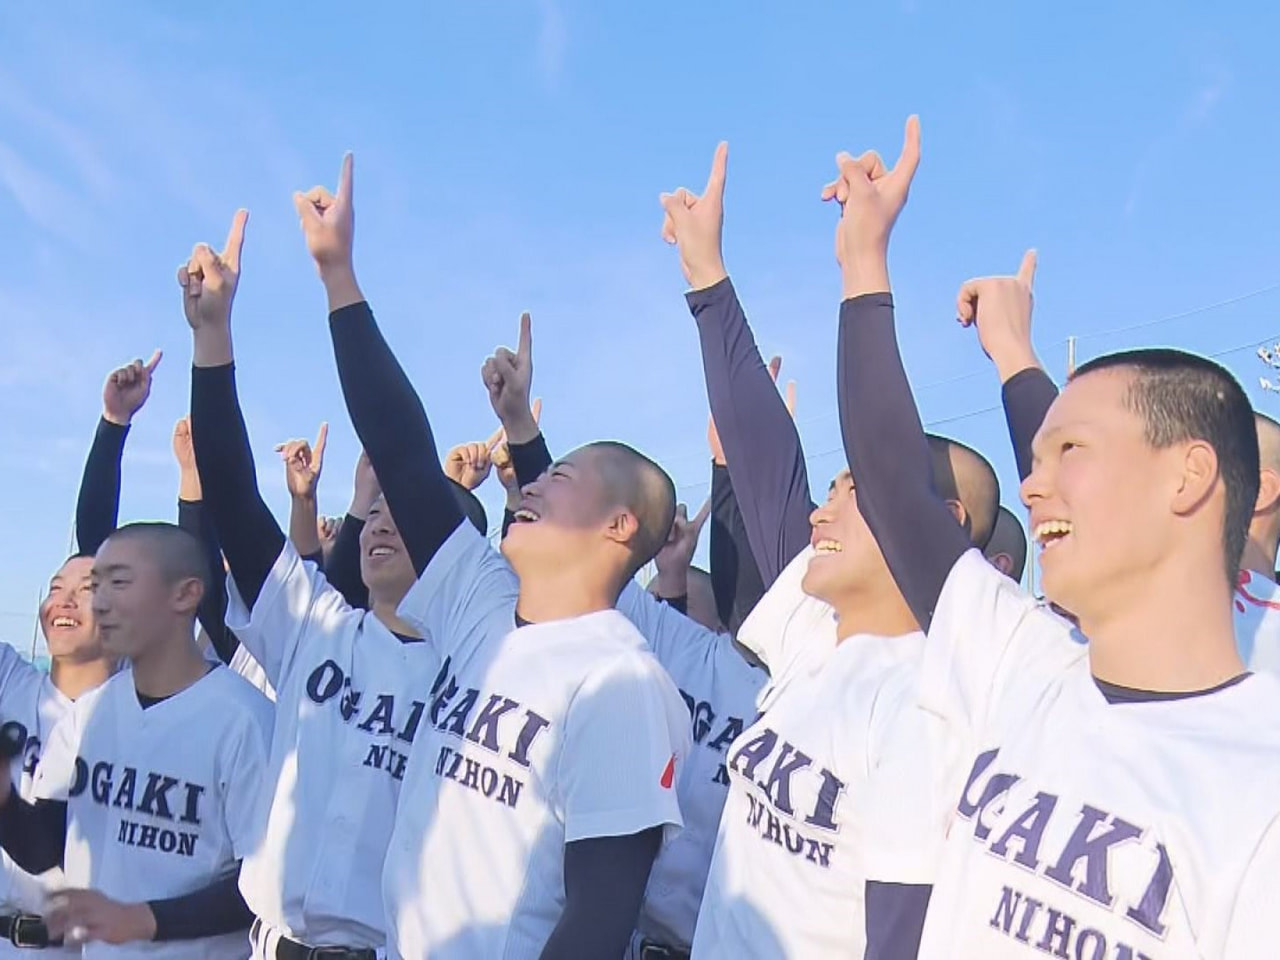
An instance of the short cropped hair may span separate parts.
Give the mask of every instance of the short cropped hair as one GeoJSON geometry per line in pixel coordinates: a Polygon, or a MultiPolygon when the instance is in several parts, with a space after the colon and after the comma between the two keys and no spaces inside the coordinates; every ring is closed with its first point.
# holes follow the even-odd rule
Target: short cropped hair
{"type": "Polygon", "coordinates": [[[1230,584],[1236,580],[1259,490],[1260,457],[1254,411],[1242,387],[1226,368],[1204,357],[1172,349],[1162,348],[1119,352],[1097,358],[1078,367],[1072,379],[1105,369],[1124,369],[1133,375],[1125,397],[1126,406],[1143,420],[1146,443],[1157,450],[1188,441],[1206,442],[1214,449],[1225,488],[1225,514],[1222,537],[1225,569],[1230,584]]]}
{"type": "Polygon", "coordinates": [[[1008,555],[1013,563],[1009,576],[1016,582],[1020,582],[1025,568],[1028,546],[1027,538],[1021,522],[1008,508],[1000,505],[993,531],[984,552],[988,559],[1002,553],[1008,555]]]}
{"type": "Polygon", "coordinates": [[[669,536],[675,515],[676,503],[675,487],[670,477],[657,463],[625,444],[615,441],[598,441],[586,445],[597,456],[605,486],[615,505],[625,507],[637,518],[638,530],[630,545],[630,562],[627,577],[632,577],[659,552],[669,536]]]}
{"type": "Polygon", "coordinates": [[[136,522],[122,526],[110,534],[107,540],[131,540],[142,544],[167,583],[174,584],[187,579],[199,579],[208,591],[212,582],[212,574],[204,548],[199,539],[186,530],[168,522],[136,522]]]}
{"type": "Polygon", "coordinates": [[[971,542],[980,549],[984,548],[994,529],[1000,498],[1000,489],[997,475],[989,461],[975,450],[958,441],[930,434],[927,438],[930,452],[935,490],[942,499],[957,501],[963,505],[969,518],[971,542]]]}

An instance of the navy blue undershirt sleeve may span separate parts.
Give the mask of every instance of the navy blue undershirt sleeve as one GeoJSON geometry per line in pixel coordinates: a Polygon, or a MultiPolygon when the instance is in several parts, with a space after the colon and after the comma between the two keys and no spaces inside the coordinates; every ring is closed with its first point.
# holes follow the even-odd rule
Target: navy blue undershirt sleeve
{"type": "Polygon", "coordinates": [[[78,554],[93,556],[117,526],[121,487],[121,464],[125,442],[130,428],[109,422],[100,417],[85,465],[76,505],[75,528],[78,554]]]}
{"type": "Polygon", "coordinates": [[[1032,468],[1032,442],[1058,394],[1057,387],[1045,372],[1036,366],[1021,371],[1009,379],[1002,387],[1002,401],[1011,442],[1015,456],[1020,480],[1026,480],[1032,468]]]}
{"type": "Polygon", "coordinates": [[[33,875],[39,875],[50,869],[63,866],[67,832],[67,801],[41,799],[31,804],[19,796],[15,785],[9,798],[0,809],[0,845],[20,868],[33,875]]]}
{"type": "Polygon", "coordinates": [[[535,438],[523,444],[508,444],[511,458],[517,481],[521,488],[536,481],[551,465],[553,461],[543,434],[540,432],[535,438]]]}
{"type": "Polygon", "coordinates": [[[148,902],[156,922],[155,942],[182,941],[222,935],[248,929],[253,921],[254,915],[245,902],[238,888],[240,868],[239,863],[233,872],[197,890],[179,897],[148,902]]]}
{"type": "Polygon", "coordinates": [[[728,278],[708,288],[685,295],[698,327],[709,401],[755,562],[766,590],[789,562],[809,544],[811,534],[810,519],[813,508],[803,450],[796,427],[759,352],[732,283],[728,278]]]}
{"type": "Polygon", "coordinates": [[[662,828],[656,827],[629,836],[591,838],[566,844],[564,855],[565,907],[540,956],[540,960],[583,960],[587,958],[616,958],[624,955],[636,925],[652,865],[660,847],[662,828]]]}
{"type": "Polygon", "coordinates": [[[958,559],[972,544],[933,486],[931,460],[927,441],[902,363],[896,336],[892,295],[878,292],[844,301],[840,309],[837,392],[843,442],[854,481],[859,510],[876,539],[899,588],[922,629],[927,631],[947,576],[958,559]]]}
{"type": "Polygon", "coordinates": [[[341,593],[348,604],[353,608],[367,610],[369,606],[368,590],[363,581],[360,566],[359,538],[366,522],[347,513],[340,527],[324,568],[326,577],[331,585],[341,593]]]}
{"type": "Polygon", "coordinates": [[[419,577],[435,554],[464,520],[440,463],[430,424],[420,398],[380,332],[368,303],[363,301],[330,313],[330,330],[342,389],[352,423],[374,470],[419,577]]]}
{"type": "Polygon", "coordinates": [[[207,510],[241,597],[251,611],[270,572],[286,543],[285,535],[260,495],[249,439],[237,395],[234,363],[215,367],[192,367],[190,416],[193,446],[207,510]]]}
{"type": "Polygon", "coordinates": [[[711,490],[712,510],[709,522],[710,577],[720,620],[735,637],[738,630],[765,592],[763,579],[756,564],[728,468],[723,465],[713,464],[711,490]]]}
{"type": "Polygon", "coordinates": [[[202,501],[188,501],[180,498],[178,502],[178,526],[196,536],[204,549],[211,576],[197,612],[197,617],[219,659],[225,664],[229,664],[239,644],[237,639],[225,626],[227,602],[226,583],[221,548],[209,512],[202,501]]]}
{"type": "Polygon", "coordinates": [[[865,886],[866,947],[864,960],[913,960],[917,957],[932,886],[926,885],[913,885],[868,881],[865,886]]]}

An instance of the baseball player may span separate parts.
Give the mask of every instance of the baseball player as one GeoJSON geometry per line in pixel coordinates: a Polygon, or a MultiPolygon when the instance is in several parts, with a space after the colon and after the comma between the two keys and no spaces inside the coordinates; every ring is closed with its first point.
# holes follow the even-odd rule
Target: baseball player
{"type": "Polygon", "coordinates": [[[258,492],[249,442],[237,396],[229,325],[247,214],[237,213],[225,250],[220,255],[201,244],[178,274],[194,345],[191,412],[195,449],[207,505],[212,512],[230,568],[228,624],[276,692],[276,716],[269,760],[262,782],[263,843],[245,859],[240,889],[257,919],[252,932],[255,957],[294,960],[321,952],[332,960],[371,960],[385,943],[384,910],[377,878],[386,852],[411,745],[422,725],[438,660],[421,633],[396,616],[396,607],[416,577],[404,541],[384,499],[374,498],[359,536],[360,566],[371,610],[353,610],[313,564],[305,563],[286,538],[258,492]]]}
{"type": "MultiPolygon", "coordinates": [[[[1067,626],[984,561],[930,487],[927,450],[896,345],[886,246],[911,178],[894,177],[874,154],[839,156],[839,179],[827,192],[844,206],[836,237],[844,282],[839,353],[841,420],[863,515],[928,636],[919,694],[922,707],[939,717],[957,778],[919,955],[923,958],[1142,957],[1264,958],[1275,954],[1269,913],[1280,863],[1280,682],[1246,670],[1237,652],[1229,603],[1258,490],[1257,441],[1248,400],[1228,372],[1209,361],[1171,350],[1137,351],[1100,358],[1080,367],[1035,434],[1033,467],[1021,490],[1040,546],[1045,595],[1076,615],[1088,646],[1072,643],[1067,626]]],[[[976,319],[980,336],[1030,327],[1030,270],[1026,261],[1019,277],[962,288],[963,319],[976,319]]],[[[989,349],[1005,381],[1037,361],[989,349]]],[[[908,150],[918,150],[918,120],[907,127],[908,150]]]]}
{"type": "MultiPolygon", "coordinates": [[[[729,783],[726,761],[730,745],[757,716],[757,700],[769,677],[724,629],[697,622],[679,609],[690,600],[690,565],[707,509],[691,521],[680,506],[666,543],[655,558],[657,574],[647,593],[632,581],[623,588],[616,608],[638,628],[655,657],[677,687],[687,709],[693,749],[675,787],[684,824],[682,832],[662,849],[653,867],[628,956],[642,960],[679,960],[688,956],[729,783]]],[[[531,329],[525,318],[518,352],[500,350],[486,362],[484,370],[494,409],[512,441],[509,448],[520,486],[531,486],[554,464],[528,403],[529,373],[532,369],[531,329]],[[525,439],[531,430],[538,431],[532,440],[525,439]],[[501,378],[496,388],[491,378],[501,378]]],[[[715,600],[703,606],[703,617],[715,623],[715,600]]]]}
{"type": "Polygon", "coordinates": [[[1027,539],[1021,523],[1012,511],[1002,505],[999,510],[991,537],[983,551],[985,556],[997,569],[1015,582],[1021,582],[1025,566],[1027,550],[1027,539]]]}
{"type": "MultiPolygon", "coordinates": [[[[116,525],[119,505],[121,461],[130,424],[149,396],[153,372],[161,357],[158,351],[146,364],[139,360],[111,372],[104,385],[103,409],[85,465],[76,505],[77,552],[54,574],[39,611],[40,626],[52,664],[46,675],[7,645],[0,645],[0,721],[5,741],[17,745],[8,771],[21,797],[29,801],[34,798],[35,771],[43,748],[56,724],[70,711],[75,699],[105,682],[115,670],[116,658],[103,650],[95,629],[91,577],[93,555],[116,525]]],[[[19,948],[44,948],[54,954],[72,955],[72,948],[50,947],[47,928],[41,916],[47,892],[64,884],[60,868],[55,867],[37,878],[26,872],[0,850],[3,898],[0,908],[0,956],[16,956],[19,948]]]]}
{"type": "MultiPolygon", "coordinates": [[[[897,837],[929,834],[932,788],[927,725],[912,704],[912,680],[925,640],[863,520],[848,470],[833,480],[826,503],[812,510],[807,523],[812,545],[788,564],[743,625],[739,637],[770,669],[770,684],[762,699],[763,715],[732,744],[728,762],[730,787],[692,948],[694,957],[822,957],[883,956],[886,945],[899,947],[919,929],[903,932],[884,920],[905,896],[912,905],[927,901],[935,843],[894,842],[897,837]],[[892,795],[893,802],[877,809],[871,803],[880,795],[892,795]]],[[[787,543],[809,495],[793,478],[803,474],[803,456],[794,426],[766,373],[720,255],[726,147],[716,151],[707,188],[700,197],[681,191],[664,197],[666,239],[677,244],[702,345],[709,397],[721,439],[761,568],[787,561],[787,543]],[[775,495],[760,504],[761,491],[772,488],[775,495]]],[[[934,476],[979,544],[989,537],[998,505],[998,483],[989,465],[971,449],[937,438],[934,476]]]]}
{"type": "Polygon", "coordinates": [[[1251,669],[1280,673],[1280,587],[1273,578],[1276,565],[1277,544],[1280,540],[1280,426],[1269,416],[1255,412],[1261,466],[1259,495],[1252,520],[1233,602],[1236,619],[1237,638],[1242,657],[1251,669]]]}
{"type": "Polygon", "coordinates": [[[202,958],[247,957],[249,914],[237,890],[239,862],[257,843],[257,790],[265,764],[271,717],[270,704],[240,678],[201,655],[194,638],[195,614],[209,573],[199,542],[170,523],[129,524],[109,536],[93,563],[93,610],[104,650],[129,662],[130,667],[76,700],[43,747],[33,789],[34,805],[14,793],[9,778],[0,778],[0,842],[20,866],[35,874],[61,865],[68,886],[48,899],[46,914],[49,935],[83,946],[85,956],[202,958]]]}
{"type": "Polygon", "coordinates": [[[415,740],[383,874],[390,953],[402,957],[553,958],[622,956],[634,925],[651,867],[665,836],[681,825],[674,787],[688,749],[687,714],[678,694],[633,626],[613,609],[620,590],[666,540],[676,505],[670,479],[650,461],[621,444],[595,443],[572,453],[525,493],[500,555],[467,524],[450,494],[420,400],[383,339],[355,280],[350,254],[353,226],[351,161],[347,156],[336,196],[320,188],[297,199],[303,230],[327,291],[337,367],[352,421],[386,493],[419,577],[399,611],[436,643],[443,665],[415,740]]]}

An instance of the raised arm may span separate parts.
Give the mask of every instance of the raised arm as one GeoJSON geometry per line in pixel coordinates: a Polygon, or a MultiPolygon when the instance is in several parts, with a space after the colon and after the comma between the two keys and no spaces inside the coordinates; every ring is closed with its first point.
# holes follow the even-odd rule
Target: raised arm
{"type": "Polygon", "coordinates": [[[971,279],[963,285],[957,298],[957,318],[962,325],[976,327],[982,348],[994,365],[1002,385],[1002,400],[1020,479],[1026,479],[1032,469],[1032,442],[1057,394],[1057,388],[1042,368],[1031,341],[1032,291],[1037,259],[1035,250],[1028,250],[1015,276],[971,279]]]}
{"type": "Polygon", "coordinates": [[[753,553],[766,589],[785,567],[809,542],[811,534],[809,518],[813,509],[804,455],[796,427],[777,391],[759,351],[735,291],[725,269],[722,256],[723,201],[727,163],[727,144],[718,146],[705,191],[698,197],[683,188],[661,198],[665,213],[663,237],[678,246],[684,275],[693,289],[685,296],[698,326],[709,402],[753,553]]]}
{"type": "Polygon", "coordinates": [[[237,589],[251,610],[285,542],[284,534],[260,495],[249,439],[237,395],[230,325],[231,309],[240,273],[240,258],[248,212],[237,212],[224,251],[218,255],[207,244],[196,245],[190,261],[178,270],[178,281],[183,290],[184,311],[193,332],[193,362],[190,415],[194,451],[204,497],[237,589]]]}
{"type": "Polygon", "coordinates": [[[197,612],[197,617],[219,659],[229,665],[239,641],[226,627],[227,594],[221,549],[211,517],[203,501],[203,491],[196,465],[189,417],[184,417],[175,424],[172,443],[180,474],[178,510],[178,525],[198,539],[204,549],[210,577],[197,612]]]}
{"type": "Polygon", "coordinates": [[[162,356],[158,349],[147,363],[138,360],[114,371],[108,376],[103,392],[103,410],[85,466],[77,500],[75,524],[77,552],[92,556],[117,526],[121,486],[121,465],[125,441],[134,415],[143,407],[150,393],[153,373],[162,356]]]}
{"type": "Polygon", "coordinates": [[[419,575],[426,569],[432,557],[464,519],[440,464],[430,424],[418,395],[382,335],[356,280],[352,257],[354,222],[351,154],[345,156],[336,196],[320,186],[294,196],[309,251],[315,260],[328,297],[331,333],[341,385],[352,422],[376,473],[401,536],[419,575]]]}
{"type": "Polygon", "coordinates": [[[328,423],[321,423],[314,447],[306,440],[291,440],[276,446],[275,451],[280,454],[285,465],[286,483],[291,499],[289,539],[302,557],[323,566],[323,553],[319,533],[318,485],[322,471],[324,454],[327,443],[328,423]]]}
{"type": "Polygon", "coordinates": [[[374,503],[381,495],[381,490],[367,455],[362,451],[356,465],[352,501],[339,529],[325,566],[325,575],[331,585],[339,590],[348,604],[354,608],[367,610],[369,606],[368,590],[362,578],[359,542],[368,514],[374,503]]]}
{"type": "Polygon", "coordinates": [[[837,232],[837,252],[843,275],[843,300],[840,310],[837,393],[844,446],[857,492],[858,507],[878,543],[905,599],[922,627],[927,630],[943,586],[954,563],[970,546],[967,536],[933,487],[930,452],[898,350],[887,266],[887,249],[891,229],[907,198],[908,189],[919,160],[919,124],[915,117],[908,121],[904,150],[893,170],[887,170],[874,152],[855,159],[844,153],[839,156],[840,178],[824,190],[824,198],[840,201],[843,209],[837,232]]]}

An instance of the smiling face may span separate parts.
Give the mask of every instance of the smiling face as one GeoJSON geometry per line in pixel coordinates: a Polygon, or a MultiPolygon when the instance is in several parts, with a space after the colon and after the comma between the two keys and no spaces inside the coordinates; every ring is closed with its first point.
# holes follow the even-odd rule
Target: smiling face
{"type": "Polygon", "coordinates": [[[514,513],[515,520],[502,544],[502,550],[518,571],[524,564],[561,563],[567,559],[581,557],[596,549],[601,539],[602,529],[609,521],[611,514],[603,479],[590,448],[580,448],[554,463],[534,482],[524,487],[519,508],[514,513]]]}
{"type": "Polygon", "coordinates": [[[96,659],[103,655],[96,631],[92,607],[93,590],[91,577],[93,557],[73,557],[65,562],[51,580],[48,594],[41,604],[39,613],[41,627],[51,658],[55,660],[84,661],[96,659]]]}
{"type": "Polygon", "coordinates": [[[811,519],[811,543],[815,550],[804,575],[802,586],[805,592],[838,608],[843,601],[875,584],[893,585],[887,566],[878,545],[858,508],[856,491],[850,471],[845,469],[830,484],[827,501],[812,512],[811,519]]]}
{"type": "Polygon", "coordinates": [[[1170,509],[1185,482],[1186,443],[1155,448],[1148,440],[1144,419],[1127,401],[1134,374],[1125,368],[1106,368],[1073,379],[1055,401],[1034,441],[1034,468],[1022,486],[1022,497],[1029,509],[1032,538],[1041,548],[1042,587],[1047,598],[1088,622],[1135,593],[1135,583],[1145,579],[1178,546],[1179,534],[1176,511],[1170,509]]]}
{"type": "Polygon", "coordinates": [[[379,496],[371,508],[359,537],[362,579],[369,591],[371,602],[384,601],[397,605],[416,581],[416,575],[412,561],[397,528],[384,498],[379,496]]]}

